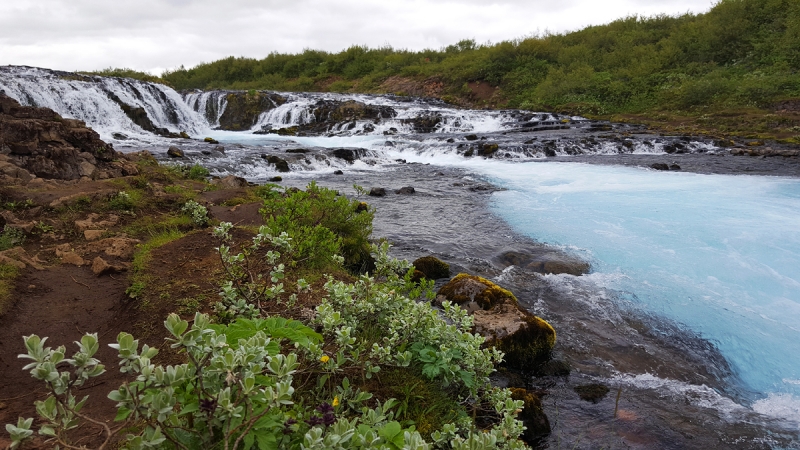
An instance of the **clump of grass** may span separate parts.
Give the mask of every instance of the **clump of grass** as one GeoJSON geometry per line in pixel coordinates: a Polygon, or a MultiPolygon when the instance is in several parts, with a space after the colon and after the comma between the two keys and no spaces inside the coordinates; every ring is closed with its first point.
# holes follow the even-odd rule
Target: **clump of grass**
{"type": "Polygon", "coordinates": [[[17,267],[10,264],[4,264],[0,263],[0,316],[2,316],[7,310],[10,305],[11,295],[14,281],[19,274],[19,270],[17,267]]]}
{"type": "Polygon", "coordinates": [[[9,227],[5,227],[1,233],[0,231],[0,252],[23,244],[26,238],[24,232],[18,229],[9,227]]]}
{"type": "Polygon", "coordinates": [[[146,273],[146,269],[151,257],[153,250],[183,237],[186,234],[178,230],[168,230],[154,236],[146,242],[139,245],[135,253],[131,267],[132,276],[131,279],[131,285],[126,291],[129,297],[134,298],[141,298],[145,293],[148,288],[148,284],[149,278],[146,273]]]}

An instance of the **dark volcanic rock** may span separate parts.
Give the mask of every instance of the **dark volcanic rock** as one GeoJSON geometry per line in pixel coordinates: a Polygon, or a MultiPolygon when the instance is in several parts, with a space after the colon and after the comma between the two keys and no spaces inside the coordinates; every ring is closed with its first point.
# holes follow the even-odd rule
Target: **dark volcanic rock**
{"type": "Polygon", "coordinates": [[[661,171],[665,171],[670,170],[670,166],[664,163],[654,163],[649,166],[653,169],[661,171]]]}
{"type": "Polygon", "coordinates": [[[63,118],[50,109],[23,106],[0,91],[0,150],[8,154],[13,164],[42,178],[75,179],[85,176],[103,178],[137,174],[138,170],[124,155],[115,151],[112,146],[102,141],[96,132],[86,127],[83,121],[63,118]]]}
{"type": "Polygon", "coordinates": [[[279,157],[271,155],[265,158],[270,164],[274,164],[279,172],[289,172],[290,168],[287,161],[279,157]]]}
{"type": "Polygon", "coordinates": [[[382,188],[374,187],[370,189],[369,195],[371,196],[378,197],[382,197],[386,196],[386,192],[385,188],[382,188]]]}
{"type": "Polygon", "coordinates": [[[407,195],[414,194],[416,190],[412,187],[408,186],[409,187],[403,187],[395,191],[396,194],[407,195]]]}
{"type": "Polygon", "coordinates": [[[368,150],[362,149],[356,149],[342,148],[340,149],[335,149],[330,152],[331,156],[347,161],[348,163],[352,163],[356,160],[366,155],[368,150]]]}
{"type": "Polygon", "coordinates": [[[256,124],[257,120],[261,113],[272,109],[285,103],[286,99],[279,95],[271,92],[250,90],[252,91],[231,91],[226,94],[227,105],[223,113],[220,117],[220,128],[224,130],[235,131],[247,130],[256,124]]]}
{"type": "Polygon", "coordinates": [[[184,157],[185,155],[183,151],[177,147],[173,146],[170,146],[167,151],[167,155],[174,158],[180,157],[184,157]]]}
{"type": "Polygon", "coordinates": [[[429,112],[424,112],[413,118],[403,120],[404,123],[411,124],[415,132],[420,133],[429,133],[434,132],[443,119],[441,113],[429,112]]]}

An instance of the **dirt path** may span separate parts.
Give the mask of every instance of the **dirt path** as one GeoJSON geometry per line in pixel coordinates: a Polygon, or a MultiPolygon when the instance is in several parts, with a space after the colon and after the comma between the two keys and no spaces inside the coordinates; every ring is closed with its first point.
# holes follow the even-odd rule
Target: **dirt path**
{"type": "MultiPolygon", "coordinates": [[[[78,395],[90,395],[84,411],[93,416],[113,418],[115,413],[114,402],[106,398],[107,392],[120,385],[124,379],[117,369],[116,351],[106,345],[115,341],[119,331],[130,331],[131,317],[129,302],[124,292],[127,286],[125,276],[108,276],[96,277],[88,267],[60,265],[38,271],[29,267],[18,280],[15,293],[16,303],[0,320],[0,420],[0,424],[15,423],[18,417],[36,417],[34,401],[44,399],[46,395],[44,384],[20,370],[27,363],[16,356],[24,351],[22,336],[33,334],[49,337],[47,344],[53,347],[65,345],[69,356],[76,348],[75,342],[86,332],[97,332],[101,345],[96,357],[106,364],[107,373],[78,391],[78,395]]],[[[86,445],[93,441],[99,429],[85,428],[77,433],[86,445]]],[[[3,432],[0,436],[0,448],[5,448],[9,443],[7,435],[3,432]]]]}

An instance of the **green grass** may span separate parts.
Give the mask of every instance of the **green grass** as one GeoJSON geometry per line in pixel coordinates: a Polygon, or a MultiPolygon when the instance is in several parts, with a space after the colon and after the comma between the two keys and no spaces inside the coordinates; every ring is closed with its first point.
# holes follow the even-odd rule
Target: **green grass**
{"type": "Polygon", "coordinates": [[[11,293],[14,287],[14,281],[19,273],[19,269],[15,266],[8,264],[4,264],[0,263],[0,317],[4,314],[10,306],[11,302],[11,293]]]}
{"type": "Polygon", "coordinates": [[[148,287],[149,278],[146,273],[147,266],[151,258],[153,250],[183,237],[185,233],[178,230],[167,230],[153,236],[144,243],[139,245],[135,252],[131,268],[131,285],[125,292],[132,298],[141,298],[143,294],[148,287]]]}

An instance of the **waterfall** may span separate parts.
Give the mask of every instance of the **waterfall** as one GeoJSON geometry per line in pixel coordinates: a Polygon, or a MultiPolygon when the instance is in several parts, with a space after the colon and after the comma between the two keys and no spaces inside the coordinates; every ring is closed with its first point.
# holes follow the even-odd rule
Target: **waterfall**
{"type": "Polygon", "coordinates": [[[197,137],[210,128],[208,121],[193,110],[176,91],[164,85],[123,78],[92,76],[20,66],[2,66],[0,70],[0,89],[23,105],[49,108],[66,118],[80,119],[100,134],[102,139],[110,141],[121,138],[133,138],[150,142],[154,137],[153,132],[186,133],[197,137]]]}

